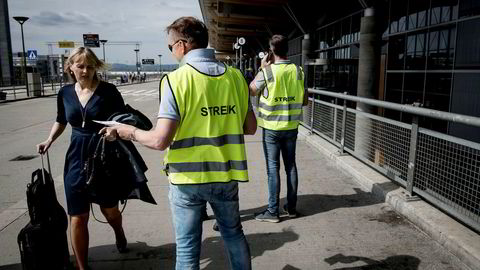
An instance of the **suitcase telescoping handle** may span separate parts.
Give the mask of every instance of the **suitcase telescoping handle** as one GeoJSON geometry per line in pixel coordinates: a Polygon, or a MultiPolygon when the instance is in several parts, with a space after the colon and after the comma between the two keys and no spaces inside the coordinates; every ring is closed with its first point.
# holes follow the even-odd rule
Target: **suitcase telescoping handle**
{"type": "MultiPolygon", "coordinates": [[[[42,170],[43,175],[44,173],[43,178],[44,184],[46,184],[47,175],[45,173],[44,159],[43,154],[41,154],[42,170]]],[[[51,172],[51,168],[50,163],[48,149],[46,152],[47,164],[48,168],[48,172],[51,176],[52,175],[51,172]]]]}

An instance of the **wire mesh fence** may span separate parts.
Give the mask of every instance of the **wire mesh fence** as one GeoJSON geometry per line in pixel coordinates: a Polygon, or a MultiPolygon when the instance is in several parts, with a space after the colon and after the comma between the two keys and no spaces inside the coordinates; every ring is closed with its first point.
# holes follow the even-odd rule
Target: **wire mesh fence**
{"type": "MultiPolygon", "coordinates": [[[[376,169],[387,177],[440,208],[476,230],[480,232],[480,144],[423,128],[418,128],[417,122],[405,123],[319,100],[322,95],[331,95],[324,91],[314,91],[316,99],[310,98],[308,106],[304,110],[303,124],[317,134],[376,169]]],[[[433,118],[447,118],[449,113],[438,111],[429,111],[433,118]]],[[[475,125],[479,124],[470,118],[466,117],[470,124],[475,125]]],[[[344,94],[344,98],[354,102],[356,97],[348,97],[344,94]]],[[[395,105],[384,103],[386,107],[396,109],[395,105]]],[[[342,94],[333,93],[331,97],[339,98],[342,94]]],[[[462,115],[454,115],[456,121],[462,119],[462,115]]],[[[398,110],[405,110],[405,105],[398,105],[398,110]]],[[[382,101],[375,101],[378,107],[382,107],[382,101]]],[[[364,101],[359,97],[357,102],[364,101]]]]}
{"type": "Polygon", "coordinates": [[[480,224],[480,144],[468,141],[425,129],[421,129],[419,133],[419,139],[418,144],[414,186],[415,192],[430,196],[442,202],[448,207],[462,215],[466,216],[480,224]]]}
{"type": "Polygon", "coordinates": [[[333,140],[333,136],[335,121],[335,109],[325,102],[321,101],[315,101],[315,105],[313,115],[313,130],[321,134],[331,140],[333,140]]]}

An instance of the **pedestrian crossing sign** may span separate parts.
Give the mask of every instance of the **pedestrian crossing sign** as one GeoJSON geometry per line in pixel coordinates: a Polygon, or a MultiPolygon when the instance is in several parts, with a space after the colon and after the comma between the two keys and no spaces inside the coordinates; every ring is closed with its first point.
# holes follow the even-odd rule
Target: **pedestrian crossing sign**
{"type": "Polygon", "coordinates": [[[27,55],[29,60],[33,60],[37,59],[37,50],[28,50],[27,55]]]}

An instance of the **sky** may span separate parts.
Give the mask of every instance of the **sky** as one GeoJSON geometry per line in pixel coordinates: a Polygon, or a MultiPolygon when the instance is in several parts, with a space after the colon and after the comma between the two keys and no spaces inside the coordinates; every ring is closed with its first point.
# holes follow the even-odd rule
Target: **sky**
{"type": "MultiPolygon", "coordinates": [[[[11,17],[16,16],[25,16],[30,18],[24,24],[25,50],[37,50],[39,54],[48,54],[47,42],[54,42],[66,40],[70,41],[83,42],[83,34],[89,33],[98,34],[100,39],[106,39],[110,41],[141,41],[139,56],[140,59],[148,58],[155,59],[155,64],[158,64],[160,53],[162,64],[172,64],[177,63],[167,48],[165,28],[176,19],[182,16],[193,16],[203,21],[198,0],[61,0],[8,0],[8,5],[10,20],[10,27],[13,52],[18,52],[22,50],[21,32],[20,24],[11,17]]],[[[136,45],[111,45],[105,44],[106,63],[112,63],[135,64],[136,58],[134,49],[136,45]]],[[[99,58],[103,58],[103,51],[101,47],[93,49],[99,58]]],[[[54,45],[53,54],[63,53],[65,49],[58,48],[54,45]]]]}

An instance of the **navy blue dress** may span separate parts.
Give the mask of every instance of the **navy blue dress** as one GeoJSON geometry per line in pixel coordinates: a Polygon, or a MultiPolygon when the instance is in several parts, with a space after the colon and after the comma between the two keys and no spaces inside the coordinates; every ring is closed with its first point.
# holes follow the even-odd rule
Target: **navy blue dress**
{"type": "MultiPolygon", "coordinates": [[[[97,133],[104,126],[91,121],[94,120],[107,120],[114,112],[124,112],[125,108],[124,101],[120,93],[114,85],[106,82],[101,81],[84,108],[82,106],[75,91],[75,84],[70,84],[61,88],[57,97],[57,122],[64,125],[68,123],[72,126],[71,142],[66,154],[64,172],[64,180],[67,203],[67,207],[69,215],[77,215],[89,212],[89,201],[88,196],[85,190],[86,176],[81,172],[88,157],[88,145],[93,135],[97,133]],[[82,128],[83,121],[85,122],[82,128]]],[[[117,205],[118,201],[107,201],[101,207],[112,207],[117,205]]]]}

